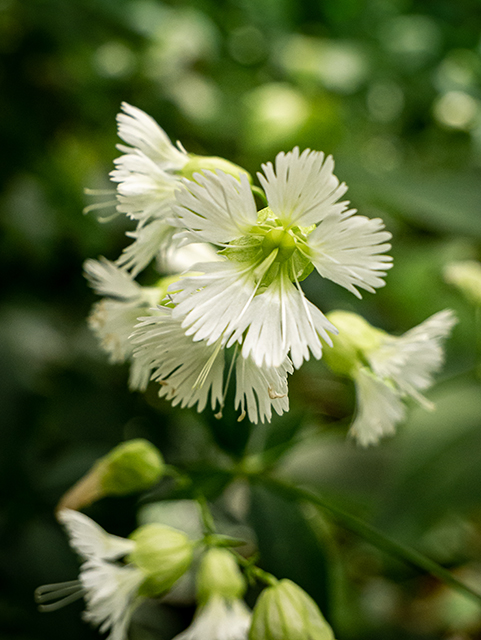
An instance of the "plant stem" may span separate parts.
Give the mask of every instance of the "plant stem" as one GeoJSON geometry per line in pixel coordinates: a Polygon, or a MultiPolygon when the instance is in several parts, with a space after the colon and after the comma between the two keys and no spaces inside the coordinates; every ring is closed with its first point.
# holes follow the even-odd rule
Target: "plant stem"
{"type": "Polygon", "coordinates": [[[343,526],[362,537],[378,548],[410,564],[431,574],[455,590],[477,601],[479,605],[481,601],[481,594],[459,580],[449,571],[423,554],[392,539],[361,519],[346,512],[311,490],[295,486],[275,478],[263,476],[251,476],[251,480],[258,482],[291,499],[311,503],[329,512],[343,526]]]}
{"type": "Polygon", "coordinates": [[[215,526],[213,517],[211,512],[208,506],[206,498],[202,495],[198,495],[196,498],[199,506],[205,535],[210,535],[215,534],[215,526]]]}

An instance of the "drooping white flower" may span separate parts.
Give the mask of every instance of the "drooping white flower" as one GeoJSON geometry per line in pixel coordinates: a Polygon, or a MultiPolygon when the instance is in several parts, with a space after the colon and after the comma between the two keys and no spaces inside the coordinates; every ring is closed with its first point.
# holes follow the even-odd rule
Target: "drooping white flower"
{"type": "Polygon", "coordinates": [[[65,509],[60,511],[57,517],[66,529],[69,536],[69,542],[73,549],[78,552],[80,556],[86,560],[96,558],[102,560],[117,560],[132,551],[134,543],[130,540],[109,534],[94,521],[82,513],[69,509],[65,509]]]}
{"type": "Polygon", "coordinates": [[[85,598],[86,606],[83,618],[104,632],[109,631],[108,640],[126,640],[129,625],[134,610],[145,597],[156,597],[167,591],[188,568],[192,560],[193,544],[184,533],[160,524],[145,525],[134,532],[131,539],[125,539],[109,534],[84,514],[64,508],[57,517],[67,530],[72,548],[79,554],[83,561],[78,580],[54,585],[46,585],[36,590],[36,599],[42,611],[53,611],[81,597],[85,598]],[[119,562],[123,557],[127,562],[119,562]]]}
{"type": "Polygon", "coordinates": [[[246,589],[246,581],[233,555],[229,550],[215,547],[207,550],[201,558],[196,576],[196,589],[199,605],[192,623],[187,630],[176,636],[174,640],[247,640],[252,617],[251,612],[242,599],[246,589]]]}
{"type": "Polygon", "coordinates": [[[181,177],[190,177],[193,171],[218,167],[236,176],[245,170],[220,158],[198,156],[187,153],[181,145],[174,146],[164,131],[151,117],[141,110],[124,102],[121,107],[122,111],[117,117],[119,137],[127,144],[117,145],[122,155],[114,161],[116,167],[110,174],[111,180],[117,184],[117,211],[138,222],[135,230],[127,233],[135,241],[124,250],[116,264],[131,271],[134,276],[144,269],[155,256],[162,257],[172,244],[178,244],[173,238],[175,227],[175,219],[172,214],[172,208],[175,201],[174,192],[182,187],[181,177]]]}
{"type": "Polygon", "coordinates": [[[382,254],[391,247],[387,242],[391,238],[380,219],[371,220],[347,208],[347,202],[337,202],[347,189],[334,175],[332,158],[306,149],[301,155],[296,147],[292,152],[277,154],[275,172],[271,162],[263,166],[265,175],[258,174],[269,205],[258,213],[250,186],[246,176],[236,179],[219,171],[194,174],[195,182],[184,180],[184,189],[176,193],[177,203],[176,214],[187,235],[222,246],[223,262],[194,265],[193,270],[201,274],[183,277],[176,286],[174,317],[181,319],[183,328],[196,340],[206,340],[209,345],[220,339],[229,346],[236,342],[242,343],[242,357],[251,357],[258,366],[280,366],[289,354],[296,368],[312,353],[318,359],[322,353],[321,339],[330,344],[328,332],[336,333],[336,329],[317,308],[306,299],[299,284],[313,269],[359,296],[358,287],[371,291],[384,284],[383,278],[391,264],[391,257],[382,254]]]}
{"type": "Polygon", "coordinates": [[[252,613],[242,600],[238,599],[229,600],[215,594],[202,606],[198,609],[192,623],[188,629],[176,636],[173,640],[247,640],[252,617],[252,613]]]}
{"type": "MultiPolygon", "coordinates": [[[[230,381],[232,361],[227,372],[225,353],[221,338],[212,344],[202,341],[195,342],[182,328],[180,321],[175,318],[171,308],[159,307],[150,317],[142,318],[131,338],[134,348],[134,359],[143,370],[151,372],[151,379],[160,383],[159,396],[171,400],[173,405],[180,404],[182,408],[196,406],[200,413],[209,403],[213,411],[222,411],[227,387],[230,381]]],[[[251,422],[270,421],[273,409],[280,415],[289,408],[287,394],[287,374],[292,372],[292,367],[288,359],[279,367],[258,367],[251,358],[238,357],[234,348],[236,380],[235,408],[241,411],[241,418],[246,414],[251,422]]]]}
{"type": "Polygon", "coordinates": [[[410,396],[427,409],[435,408],[420,392],[427,390],[433,383],[433,375],[441,368],[444,358],[443,343],[457,321],[452,311],[445,310],[435,314],[424,322],[398,337],[393,336],[370,325],[363,318],[352,313],[340,311],[327,314],[341,331],[334,341],[333,348],[325,352],[325,361],[333,371],[352,378],[356,387],[357,411],[349,432],[364,446],[377,443],[381,437],[393,434],[397,424],[405,419],[406,411],[403,399],[410,396]]]}
{"type": "Polygon", "coordinates": [[[84,514],[67,509],[59,513],[58,518],[66,528],[70,538],[70,544],[83,560],[78,581],[40,587],[35,594],[41,610],[46,611],[54,610],[83,596],[86,602],[86,610],[83,615],[84,619],[99,627],[102,632],[110,630],[108,640],[126,640],[127,630],[133,611],[139,602],[138,590],[145,577],[141,570],[131,565],[123,565],[113,562],[132,551],[135,545],[133,541],[110,535],[84,514]],[[44,604],[52,600],[52,604],[44,604]]]}
{"type": "Polygon", "coordinates": [[[141,368],[136,360],[132,360],[132,345],[128,339],[137,323],[139,317],[149,313],[150,308],[159,303],[166,293],[166,287],[144,287],[138,284],[126,270],[105,259],[99,261],[93,260],[86,260],[84,267],[85,274],[94,290],[105,297],[93,306],[88,322],[90,327],[99,339],[102,347],[109,355],[111,363],[122,363],[130,359],[131,363],[129,384],[131,389],[145,390],[149,380],[149,371],[141,368]]]}

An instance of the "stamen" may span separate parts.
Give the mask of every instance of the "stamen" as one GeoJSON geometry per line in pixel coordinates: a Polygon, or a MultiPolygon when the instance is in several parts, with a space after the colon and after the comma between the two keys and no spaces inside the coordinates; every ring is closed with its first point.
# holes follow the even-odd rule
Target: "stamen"
{"type": "Polygon", "coordinates": [[[105,195],[111,195],[117,192],[116,191],[115,189],[96,189],[84,188],[84,193],[87,195],[92,195],[96,196],[105,195]]]}
{"type": "Polygon", "coordinates": [[[268,394],[270,399],[277,399],[282,398],[287,396],[287,393],[281,394],[275,391],[271,385],[269,385],[268,388],[268,394]]]}
{"type": "Polygon", "coordinates": [[[238,343],[236,343],[235,348],[230,365],[223,392],[221,406],[222,407],[224,406],[228,388],[229,386],[231,377],[233,370],[234,365],[237,358],[238,352],[238,343]]]}
{"type": "Polygon", "coordinates": [[[246,411],[244,409],[238,418],[237,417],[237,422],[241,422],[245,419],[246,415],[246,411]]]}
{"type": "Polygon", "coordinates": [[[197,390],[201,389],[206,380],[211,369],[220,351],[221,347],[221,339],[219,339],[216,347],[214,351],[211,355],[202,369],[199,375],[192,388],[197,390]]]}
{"type": "MultiPolygon", "coordinates": [[[[85,215],[91,212],[112,207],[117,205],[117,200],[112,200],[105,202],[100,202],[89,205],[83,208],[82,212],[85,215]]],[[[118,211],[102,220],[106,221],[112,219],[118,215],[118,211]]]]}
{"type": "Polygon", "coordinates": [[[223,415],[222,410],[222,408],[218,413],[214,414],[214,417],[219,420],[220,419],[221,419],[223,415]]]}
{"type": "Polygon", "coordinates": [[[39,605],[38,609],[42,612],[49,612],[57,610],[83,597],[85,590],[80,581],[76,580],[60,583],[44,585],[36,589],[35,594],[35,600],[39,605]],[[49,604],[44,604],[53,600],[58,600],[49,604]]]}

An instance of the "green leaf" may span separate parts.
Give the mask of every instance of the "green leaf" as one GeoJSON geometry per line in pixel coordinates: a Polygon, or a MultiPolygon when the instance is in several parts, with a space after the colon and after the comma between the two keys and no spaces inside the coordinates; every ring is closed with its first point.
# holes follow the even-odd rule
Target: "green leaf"
{"type": "Polygon", "coordinates": [[[481,193],[481,184],[478,174],[466,172],[460,173],[446,170],[429,173],[424,171],[411,172],[405,169],[390,173],[374,174],[367,171],[358,165],[354,165],[341,161],[337,163],[338,173],[345,178],[357,203],[361,201],[381,209],[385,209],[420,227],[443,233],[454,233],[481,238],[481,217],[480,213],[481,193]]]}
{"type": "Polygon", "coordinates": [[[325,616],[329,611],[329,559],[327,549],[323,546],[304,516],[298,504],[261,485],[252,485],[251,490],[251,504],[249,518],[257,536],[261,559],[260,564],[262,568],[279,578],[289,578],[303,588],[317,603],[325,616]]]}

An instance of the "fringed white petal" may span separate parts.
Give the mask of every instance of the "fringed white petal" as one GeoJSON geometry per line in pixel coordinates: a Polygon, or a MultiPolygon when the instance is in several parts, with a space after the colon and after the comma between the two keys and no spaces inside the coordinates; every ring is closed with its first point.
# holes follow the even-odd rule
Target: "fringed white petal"
{"type": "Polygon", "coordinates": [[[117,211],[125,214],[130,218],[136,220],[143,224],[152,219],[162,219],[167,222],[172,220],[172,208],[175,202],[175,191],[182,188],[181,178],[175,174],[171,174],[161,169],[151,160],[136,153],[130,153],[122,156],[114,161],[116,165],[116,169],[110,173],[111,180],[118,183],[117,192],[117,211]]]}
{"type": "Polygon", "coordinates": [[[84,273],[94,291],[100,295],[104,295],[125,300],[131,300],[139,298],[142,288],[138,283],[134,281],[131,275],[107,259],[102,258],[99,260],[88,259],[84,264],[84,273]]]}
{"type": "Polygon", "coordinates": [[[235,407],[241,411],[241,417],[247,414],[249,421],[253,423],[271,421],[273,408],[279,416],[289,410],[287,374],[293,372],[293,367],[288,359],[279,367],[258,367],[251,358],[238,357],[236,361],[236,386],[235,407]]]}
{"type": "Polygon", "coordinates": [[[180,320],[187,335],[191,335],[195,341],[204,340],[210,345],[220,339],[225,343],[237,328],[240,320],[246,312],[251,302],[255,292],[256,286],[251,269],[247,268],[240,263],[229,262],[225,261],[219,262],[197,264],[192,267],[193,271],[199,271],[199,275],[187,276],[170,286],[176,306],[173,312],[173,317],[180,320]]]}
{"type": "Polygon", "coordinates": [[[195,234],[198,238],[208,242],[221,244],[229,242],[250,232],[257,219],[257,213],[255,203],[247,176],[242,172],[238,179],[219,170],[214,173],[209,171],[194,174],[195,181],[183,180],[184,189],[175,192],[178,205],[175,209],[180,224],[195,234]]]}
{"type": "Polygon", "coordinates": [[[122,557],[131,552],[134,546],[133,541],[109,534],[94,521],[82,513],[69,509],[64,509],[58,513],[58,519],[66,529],[69,536],[70,546],[85,559],[94,558],[113,560],[122,557]]]}
{"type": "Polygon", "coordinates": [[[257,174],[266,194],[269,206],[284,226],[308,226],[318,223],[332,213],[340,213],[347,207],[345,202],[337,203],[347,190],[345,183],[340,184],[333,172],[334,162],[331,156],[325,157],[322,152],[311,151],[307,149],[299,155],[299,148],[295,147],[291,152],[278,154],[275,161],[275,171],[271,162],[262,165],[265,177],[261,173],[257,174]]]}
{"type": "Polygon", "coordinates": [[[175,229],[161,220],[154,220],[144,226],[139,226],[136,231],[127,233],[128,236],[134,238],[134,242],[124,249],[121,255],[116,262],[118,266],[130,271],[134,278],[141,271],[156,257],[165,253],[170,245],[176,246],[176,242],[173,241],[173,236],[175,229]]]}
{"type": "Polygon", "coordinates": [[[119,137],[128,144],[137,149],[165,169],[174,170],[181,169],[188,160],[187,154],[173,145],[167,135],[154,119],[138,108],[123,102],[121,106],[122,112],[117,115],[119,137]]]}
{"type": "Polygon", "coordinates": [[[79,578],[85,590],[86,609],[83,614],[83,619],[98,627],[101,633],[111,630],[107,640],[127,640],[128,627],[134,610],[139,603],[138,590],[145,577],[139,569],[131,565],[122,566],[110,563],[97,558],[90,558],[82,565],[79,578]]]}
{"type": "Polygon", "coordinates": [[[294,285],[287,277],[280,275],[266,290],[255,296],[245,313],[237,322],[237,329],[230,341],[243,341],[242,354],[244,358],[252,357],[258,367],[280,367],[289,355],[295,368],[299,368],[304,360],[308,360],[310,351],[318,360],[322,355],[321,337],[327,344],[332,344],[328,332],[337,333],[336,329],[327,319],[318,308],[306,299],[302,291],[294,285]]]}
{"type": "Polygon", "coordinates": [[[151,372],[151,379],[160,383],[159,396],[172,400],[173,405],[180,404],[182,408],[196,405],[199,412],[203,411],[207,404],[210,394],[210,404],[213,410],[222,402],[224,365],[224,353],[217,343],[209,346],[204,342],[195,342],[184,333],[179,321],[172,317],[172,310],[167,308],[159,308],[152,317],[142,318],[132,336],[132,342],[135,346],[134,357],[140,362],[143,369],[151,372]]]}
{"type": "Polygon", "coordinates": [[[392,247],[386,242],[391,239],[391,234],[384,230],[384,223],[380,218],[372,219],[356,214],[356,210],[350,210],[342,213],[331,214],[322,220],[318,227],[309,235],[307,241],[310,257],[319,274],[346,288],[357,296],[361,297],[356,287],[360,287],[373,293],[375,289],[384,286],[385,282],[382,278],[386,275],[386,271],[392,267],[392,258],[382,254],[392,247]]]}
{"type": "Polygon", "coordinates": [[[176,636],[173,640],[247,640],[252,617],[251,612],[242,600],[228,600],[217,595],[209,599],[205,605],[199,608],[190,627],[182,633],[176,636]]]}
{"type": "Polygon", "coordinates": [[[396,425],[405,419],[406,411],[399,392],[393,386],[377,377],[366,368],[360,368],[355,376],[355,381],[357,401],[357,411],[349,433],[363,446],[375,444],[383,437],[394,433],[396,425]]]}
{"type": "Polygon", "coordinates": [[[402,392],[422,401],[417,391],[425,390],[431,386],[433,381],[433,376],[442,366],[444,359],[443,343],[457,321],[454,313],[450,310],[445,310],[435,314],[425,321],[399,337],[386,336],[385,340],[381,346],[367,356],[373,371],[379,376],[391,379],[399,388],[402,392]]]}
{"type": "Polygon", "coordinates": [[[102,347],[109,355],[111,363],[121,363],[131,356],[132,352],[132,347],[129,342],[128,338],[137,322],[137,318],[145,313],[146,309],[141,307],[135,302],[127,302],[105,299],[103,299],[94,305],[88,319],[89,326],[99,339],[102,347]]]}

